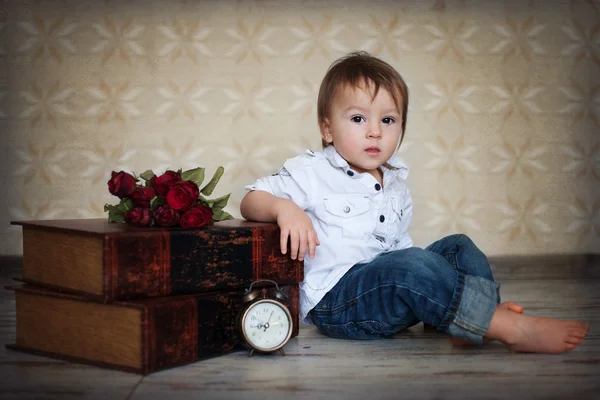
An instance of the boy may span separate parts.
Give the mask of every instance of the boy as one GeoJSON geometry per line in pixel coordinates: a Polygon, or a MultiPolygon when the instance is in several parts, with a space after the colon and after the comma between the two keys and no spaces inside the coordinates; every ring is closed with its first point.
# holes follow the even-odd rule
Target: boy
{"type": "Polygon", "coordinates": [[[334,62],[323,79],[318,96],[318,119],[324,150],[318,153],[313,152],[287,160],[278,174],[260,179],[245,188],[249,190],[241,204],[241,212],[245,219],[278,223],[281,230],[281,251],[286,255],[289,245],[290,257],[305,261],[305,278],[301,285],[300,318],[306,323],[314,323],[321,332],[332,337],[351,339],[371,339],[388,337],[421,321],[449,334],[454,345],[478,344],[497,339],[515,351],[551,353],[565,352],[579,346],[590,327],[584,322],[524,315],[522,306],[514,303],[500,303],[499,286],[493,279],[487,258],[465,234],[448,236],[423,249],[414,247],[408,231],[412,213],[412,200],[405,184],[408,168],[393,157],[404,137],[408,105],[408,88],[399,73],[388,64],[363,52],[350,54],[334,62]]]}

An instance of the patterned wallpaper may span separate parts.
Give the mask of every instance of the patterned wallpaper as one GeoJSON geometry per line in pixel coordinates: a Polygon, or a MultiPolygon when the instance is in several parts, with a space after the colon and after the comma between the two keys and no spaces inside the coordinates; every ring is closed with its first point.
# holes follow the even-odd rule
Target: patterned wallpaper
{"type": "Polygon", "coordinates": [[[8,225],[12,219],[104,218],[103,204],[116,202],[105,186],[111,170],[143,171],[204,166],[210,176],[219,164],[227,169],[214,195],[233,193],[227,210],[238,218],[243,186],[258,177],[275,172],[285,159],[307,148],[320,149],[315,107],[317,88],[330,62],[352,50],[365,49],[393,64],[406,79],[412,92],[407,131],[400,155],[411,168],[409,182],[416,205],[412,234],[417,245],[424,246],[438,237],[456,232],[468,233],[488,254],[580,253],[600,250],[600,2],[596,0],[532,0],[310,1],[224,0],[220,1],[152,0],[4,0],[0,6],[0,131],[4,142],[0,149],[0,255],[21,253],[21,228],[8,225]]]}

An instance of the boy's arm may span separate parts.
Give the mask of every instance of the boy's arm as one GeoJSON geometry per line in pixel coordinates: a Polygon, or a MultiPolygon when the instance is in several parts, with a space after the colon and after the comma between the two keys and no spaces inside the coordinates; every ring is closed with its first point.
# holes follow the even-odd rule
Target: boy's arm
{"type": "Polygon", "coordinates": [[[277,222],[278,209],[281,205],[281,203],[289,200],[277,197],[265,191],[259,190],[254,190],[249,192],[244,196],[240,205],[240,211],[244,219],[261,222],[277,222]]]}
{"type": "Polygon", "coordinates": [[[263,222],[277,222],[280,228],[280,243],[282,254],[286,254],[287,250],[288,236],[290,241],[290,255],[293,260],[297,258],[302,261],[308,249],[309,257],[314,259],[315,251],[315,247],[320,244],[318,238],[311,221],[307,214],[293,201],[275,196],[265,191],[259,190],[252,190],[245,195],[240,205],[240,212],[245,219],[263,222]]]}

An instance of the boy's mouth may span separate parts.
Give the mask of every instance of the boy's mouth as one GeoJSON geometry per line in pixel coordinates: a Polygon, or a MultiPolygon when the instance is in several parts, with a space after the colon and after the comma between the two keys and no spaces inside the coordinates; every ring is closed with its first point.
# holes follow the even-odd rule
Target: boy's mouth
{"type": "Polygon", "coordinates": [[[369,148],[365,149],[365,152],[370,155],[377,155],[382,151],[377,147],[373,146],[371,147],[367,147],[369,148]]]}

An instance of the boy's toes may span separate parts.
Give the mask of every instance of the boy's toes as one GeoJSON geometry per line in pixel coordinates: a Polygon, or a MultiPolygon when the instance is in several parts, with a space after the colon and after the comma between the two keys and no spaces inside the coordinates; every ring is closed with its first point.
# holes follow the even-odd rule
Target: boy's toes
{"type": "Polygon", "coordinates": [[[568,333],[570,337],[576,337],[574,338],[584,339],[587,333],[587,332],[580,330],[576,329],[572,329],[568,333]]]}
{"type": "Polygon", "coordinates": [[[580,344],[583,340],[583,338],[571,335],[565,339],[565,341],[566,343],[576,345],[580,344]]]}
{"type": "Polygon", "coordinates": [[[579,332],[584,336],[588,334],[589,333],[590,325],[587,323],[583,323],[583,321],[579,327],[579,332]]]}
{"type": "Polygon", "coordinates": [[[580,329],[585,331],[586,333],[589,329],[590,325],[588,323],[580,321],[577,321],[577,327],[580,329]]]}

